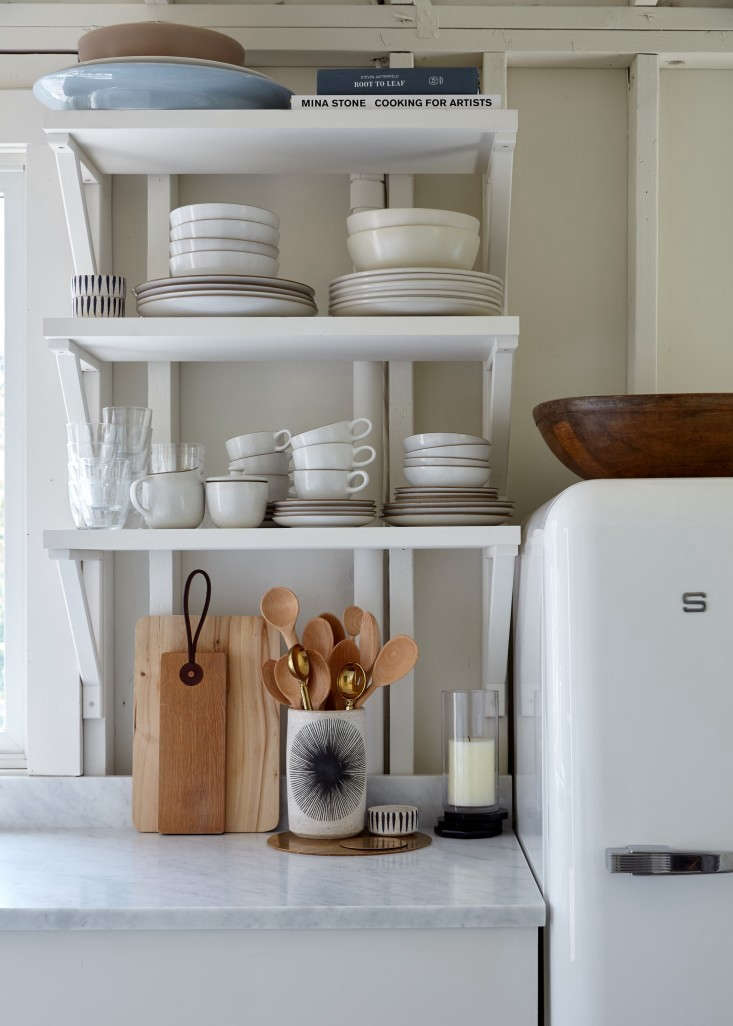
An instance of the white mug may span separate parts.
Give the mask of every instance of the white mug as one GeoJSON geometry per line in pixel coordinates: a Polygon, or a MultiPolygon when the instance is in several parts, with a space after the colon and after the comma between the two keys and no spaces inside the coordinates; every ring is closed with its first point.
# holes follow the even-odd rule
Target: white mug
{"type": "Polygon", "coordinates": [[[300,448],[307,445],[326,443],[351,443],[365,438],[372,430],[372,423],[368,418],[362,417],[351,421],[337,422],[317,428],[311,430],[292,437],[290,443],[293,449],[300,448]],[[366,425],[364,430],[359,430],[358,425],[366,425]]]}
{"type": "Polygon", "coordinates": [[[294,485],[297,496],[302,499],[339,498],[345,498],[351,494],[363,490],[369,483],[369,475],[364,470],[342,470],[321,469],[317,470],[295,470],[293,474],[294,485]],[[354,482],[360,479],[358,485],[354,482]]]}
{"type": "Polygon", "coordinates": [[[204,518],[204,488],[199,469],[185,471],[161,473],[139,478],[132,482],[130,489],[130,498],[134,507],[143,517],[149,528],[197,528],[204,518]]]}
{"type": "Polygon", "coordinates": [[[230,460],[234,460],[254,456],[266,455],[275,452],[280,452],[287,448],[291,439],[290,431],[284,428],[273,432],[258,432],[245,434],[228,439],[225,444],[230,460]]]}
{"type": "Polygon", "coordinates": [[[368,445],[354,446],[348,443],[325,443],[321,444],[310,445],[294,449],[292,453],[293,466],[298,470],[321,469],[351,469],[364,467],[372,463],[376,457],[376,452],[374,448],[368,445]],[[362,453],[368,453],[367,458],[358,460],[357,456],[362,453]]]}

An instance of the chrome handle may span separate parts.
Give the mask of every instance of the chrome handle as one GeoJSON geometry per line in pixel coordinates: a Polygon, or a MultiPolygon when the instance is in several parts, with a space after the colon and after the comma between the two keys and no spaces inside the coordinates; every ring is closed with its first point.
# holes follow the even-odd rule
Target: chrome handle
{"type": "Polygon", "coordinates": [[[650,846],[633,845],[619,848],[610,848],[606,850],[606,862],[608,870],[612,873],[627,873],[635,875],[687,875],[724,873],[733,872],[733,852],[715,852],[672,849],[664,846],[650,846]]]}

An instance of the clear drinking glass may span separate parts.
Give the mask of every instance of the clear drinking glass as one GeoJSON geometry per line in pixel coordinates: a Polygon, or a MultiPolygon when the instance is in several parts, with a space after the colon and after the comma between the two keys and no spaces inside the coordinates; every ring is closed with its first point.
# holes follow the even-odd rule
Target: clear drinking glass
{"type": "Polygon", "coordinates": [[[73,517],[77,527],[91,529],[119,529],[123,527],[129,510],[129,492],[132,479],[131,460],[124,458],[105,458],[81,456],[69,463],[69,498],[73,517]]]}
{"type": "Polygon", "coordinates": [[[121,407],[105,407],[102,411],[102,419],[104,424],[124,429],[127,442],[124,448],[129,452],[138,452],[148,447],[150,442],[152,410],[146,407],[125,406],[121,407]]]}
{"type": "Polygon", "coordinates": [[[203,466],[205,450],[203,445],[196,443],[153,443],[151,450],[151,470],[152,474],[200,469],[203,475],[203,466]]]}
{"type": "Polygon", "coordinates": [[[444,808],[451,813],[485,813],[497,809],[499,692],[490,690],[446,691],[442,692],[443,714],[442,722],[443,744],[444,808]]]}

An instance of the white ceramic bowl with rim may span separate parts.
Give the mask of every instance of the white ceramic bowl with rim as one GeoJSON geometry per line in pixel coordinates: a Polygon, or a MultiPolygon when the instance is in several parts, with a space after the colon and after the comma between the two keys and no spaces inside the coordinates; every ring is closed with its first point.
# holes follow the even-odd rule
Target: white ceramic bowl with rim
{"type": "Polygon", "coordinates": [[[227,251],[253,253],[277,259],[279,255],[279,246],[264,243],[246,240],[219,238],[203,238],[199,239],[185,239],[169,243],[169,256],[173,257],[189,253],[211,251],[227,251]]]}
{"type": "Polygon", "coordinates": [[[279,230],[271,226],[254,221],[231,219],[208,219],[198,221],[186,222],[170,229],[170,241],[177,241],[194,238],[228,238],[260,242],[272,245],[279,245],[279,230]]]}
{"type": "Polygon", "coordinates": [[[289,453],[285,452],[274,452],[231,460],[229,466],[229,471],[242,471],[248,474],[288,474],[289,453]]]}
{"type": "Polygon", "coordinates": [[[202,203],[181,206],[170,212],[170,225],[174,227],[187,222],[214,219],[233,219],[254,221],[268,225],[274,228],[279,228],[280,218],[276,213],[267,209],[254,206],[228,203],[202,203]]]}
{"type": "MultiPolygon", "coordinates": [[[[257,478],[267,481],[268,487],[268,503],[281,501],[287,498],[290,492],[291,484],[289,474],[275,474],[257,473],[257,478]]],[[[239,470],[229,470],[229,478],[242,479],[250,477],[246,472],[239,470]]]]}
{"type": "Polygon", "coordinates": [[[441,432],[431,432],[407,436],[403,441],[404,449],[408,452],[430,447],[454,445],[490,445],[489,440],[476,436],[464,434],[441,432]]]}
{"type": "Polygon", "coordinates": [[[268,482],[263,479],[226,477],[207,479],[205,487],[207,505],[211,518],[219,528],[252,528],[260,526],[264,519],[268,500],[268,482]]]}
{"type": "Polygon", "coordinates": [[[453,211],[429,208],[385,208],[358,212],[347,216],[347,231],[349,235],[362,231],[380,228],[416,224],[454,227],[464,229],[478,235],[480,231],[480,221],[473,216],[453,211]]]}
{"type": "Polygon", "coordinates": [[[169,259],[169,269],[172,277],[185,276],[195,274],[231,274],[277,276],[279,269],[279,263],[277,259],[254,253],[227,251],[205,251],[174,256],[169,259]]]}
{"type": "Polygon", "coordinates": [[[491,447],[489,442],[480,444],[463,444],[428,447],[422,447],[417,450],[410,450],[411,454],[427,457],[444,457],[488,461],[491,447]]]}
{"type": "Polygon", "coordinates": [[[470,230],[448,226],[414,225],[404,225],[367,230],[356,233],[347,237],[347,248],[355,268],[359,271],[376,269],[430,266],[469,269],[473,267],[479,248],[479,236],[470,230]]]}
{"type": "Polygon", "coordinates": [[[366,445],[354,446],[348,443],[324,443],[295,448],[292,452],[292,459],[295,470],[322,469],[357,469],[371,464],[376,458],[376,451],[372,446],[366,445]],[[366,458],[360,458],[362,454],[366,454],[366,458]]]}
{"type": "Polygon", "coordinates": [[[237,460],[246,457],[271,454],[284,451],[290,443],[290,431],[284,428],[275,431],[253,432],[230,438],[224,443],[230,460],[237,460]]]}
{"type": "Polygon", "coordinates": [[[489,467],[488,460],[457,459],[453,459],[446,457],[433,457],[413,456],[404,460],[404,467],[419,466],[434,466],[457,467],[465,466],[480,467],[489,467]]]}
{"type": "Polygon", "coordinates": [[[426,486],[478,487],[487,483],[490,476],[490,469],[482,467],[434,467],[404,467],[404,475],[410,485],[426,486]]]}

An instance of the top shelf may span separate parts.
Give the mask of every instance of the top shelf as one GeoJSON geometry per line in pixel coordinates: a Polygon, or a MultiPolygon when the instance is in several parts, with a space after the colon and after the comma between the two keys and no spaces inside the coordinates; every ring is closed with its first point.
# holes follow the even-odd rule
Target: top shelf
{"type": "Polygon", "coordinates": [[[382,174],[451,173],[477,174],[486,173],[492,148],[513,149],[517,130],[517,111],[505,110],[403,111],[369,109],[345,112],[330,110],[68,111],[48,113],[44,126],[51,145],[65,145],[69,136],[99,172],[111,174],[312,173],[377,173],[382,174]]]}

